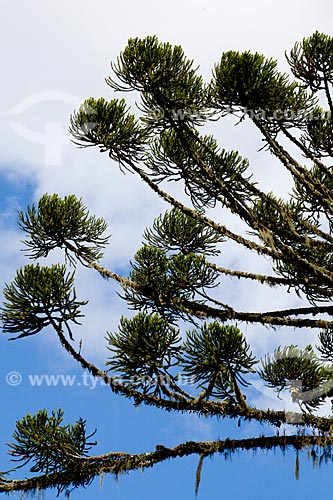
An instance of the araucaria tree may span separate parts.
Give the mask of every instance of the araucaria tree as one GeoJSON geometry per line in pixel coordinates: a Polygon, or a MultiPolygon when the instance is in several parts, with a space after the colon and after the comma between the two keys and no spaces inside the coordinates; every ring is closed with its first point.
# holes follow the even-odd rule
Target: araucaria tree
{"type": "Polygon", "coordinates": [[[3,332],[17,338],[38,334],[46,328],[54,330],[64,348],[84,369],[109,384],[113,392],[132,399],[134,404],[147,404],[164,410],[271,424],[272,434],[239,441],[236,435],[225,441],[181,443],[173,449],[160,446],[143,454],[126,454],[114,451],[98,457],[88,453],[93,444],[82,419],[65,426],[61,409],[49,414],[44,410],[18,421],[9,452],[20,463],[30,463],[32,475],[29,479],[13,480],[7,472],[1,475],[0,492],[21,491],[56,487],[59,492],[89,484],[96,475],[143,469],[169,458],[198,454],[197,487],[204,456],[244,449],[293,448],[297,452],[307,447],[313,460],[331,457],[333,416],[321,416],[320,409],[333,399],[333,305],[333,170],[331,164],[333,153],[332,91],[333,77],[333,39],[317,32],[295,45],[287,57],[293,77],[278,72],[276,62],[257,53],[225,51],[206,85],[180,47],[160,42],[154,37],[131,40],[112,67],[113,75],[106,82],[116,92],[136,91],[142,100],[134,116],[124,100],[87,99],[71,118],[70,130],[74,141],[82,147],[97,146],[110,157],[112,163],[135,174],[170,206],[143,234],[144,243],[134,256],[127,278],[103,267],[102,252],[108,241],[106,221],[90,215],[82,201],[74,196],[43,195],[39,202],[19,214],[19,225],[26,235],[27,252],[36,263],[26,265],[4,289],[5,300],[1,312],[3,332]],[[137,314],[121,319],[118,330],[107,333],[106,367],[99,368],[86,359],[74,342],[72,324],[78,324],[86,302],[75,295],[73,267],[77,265],[84,265],[109,280],[117,280],[124,299],[137,314]],[[213,136],[204,134],[204,126],[232,114],[251,122],[261,134],[264,148],[283,165],[292,187],[289,195],[280,200],[273,192],[264,192],[251,174],[249,161],[236,152],[224,150],[213,136]],[[239,311],[226,301],[217,285],[223,280],[257,283],[257,287],[285,288],[286,292],[295,291],[304,303],[301,307],[263,311],[258,302],[256,311],[239,311]],[[305,349],[295,345],[283,345],[258,360],[241,330],[243,325],[261,324],[278,332],[281,327],[300,330],[311,329],[317,335],[305,349]],[[258,274],[255,269],[230,269],[223,266],[223,243],[227,241],[270,262],[270,274],[258,274]],[[277,392],[288,391],[296,411],[276,411],[251,405],[251,384],[256,380],[277,392]],[[43,266],[41,260],[57,247],[63,249],[67,265],[43,266]],[[221,221],[228,211],[243,222],[244,231],[235,232],[221,221]],[[170,192],[171,180],[184,188],[181,200],[170,192]],[[286,433],[277,432],[285,424],[286,433]]]}

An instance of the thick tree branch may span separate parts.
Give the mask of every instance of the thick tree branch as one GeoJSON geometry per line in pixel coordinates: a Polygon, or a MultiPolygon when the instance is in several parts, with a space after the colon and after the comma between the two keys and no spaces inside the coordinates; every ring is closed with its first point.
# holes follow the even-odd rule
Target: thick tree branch
{"type": "Polygon", "coordinates": [[[158,444],[156,451],[139,454],[134,454],[113,452],[104,455],[87,457],[74,460],[70,470],[55,473],[36,476],[28,479],[16,480],[0,479],[0,492],[42,490],[48,488],[61,488],[61,491],[80,481],[89,481],[100,474],[109,473],[117,476],[122,473],[128,472],[132,470],[143,470],[169,459],[181,458],[192,455],[212,455],[216,453],[223,454],[227,457],[238,451],[251,450],[272,450],[279,449],[283,452],[290,447],[296,451],[308,448],[313,449],[316,457],[319,452],[325,455],[325,448],[333,445],[333,438],[329,436],[317,436],[285,435],[283,436],[273,436],[244,439],[196,442],[190,441],[183,443],[173,448],[168,448],[158,444]]]}
{"type": "Polygon", "coordinates": [[[173,299],[173,303],[189,313],[201,318],[212,318],[219,319],[223,321],[228,320],[237,320],[252,323],[259,323],[272,326],[288,326],[296,328],[301,328],[305,327],[312,328],[324,328],[322,329],[332,328],[333,322],[324,320],[298,319],[281,317],[277,316],[280,311],[274,311],[273,316],[266,313],[250,313],[231,310],[220,310],[197,302],[179,298],[173,299]]]}

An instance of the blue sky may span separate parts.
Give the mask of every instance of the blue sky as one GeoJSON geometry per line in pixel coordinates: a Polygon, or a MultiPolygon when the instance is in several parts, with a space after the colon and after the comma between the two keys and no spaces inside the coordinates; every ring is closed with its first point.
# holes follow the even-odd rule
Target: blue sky
{"type": "MultiPolygon", "coordinates": [[[[255,2],[207,0],[171,0],[162,4],[148,0],[115,3],[105,0],[89,1],[2,0],[0,43],[0,61],[2,69],[2,91],[0,97],[0,129],[2,140],[0,156],[0,236],[2,249],[0,263],[1,284],[11,281],[17,268],[26,262],[16,221],[17,212],[46,192],[81,196],[91,212],[109,221],[112,238],[105,256],[105,266],[125,273],[129,261],[140,245],[142,231],[165,207],[135,176],[122,174],[106,155],[100,155],[97,150],[78,150],[71,144],[67,131],[70,113],[88,96],[113,98],[104,80],[110,73],[110,61],[115,59],[130,37],[156,34],[160,40],[182,45],[187,54],[197,62],[203,75],[209,80],[213,66],[225,50],[252,50],[279,59],[281,70],[287,70],[283,55],[297,41],[317,30],[332,34],[333,4],[328,0],[317,0],[316,4],[307,0],[281,1],[260,0],[255,2]]],[[[0,471],[8,468],[5,443],[10,441],[16,420],[41,408],[64,408],[66,421],[74,421],[80,416],[87,420],[88,429],[97,429],[97,453],[112,451],[151,452],[157,443],[172,447],[185,440],[210,440],[229,437],[250,437],[267,430],[245,422],[240,428],[233,422],[167,413],[144,407],[134,408],[132,402],[112,394],[107,387],[85,385],[81,369],[62,349],[51,330],[37,336],[10,343],[2,334],[0,379],[3,403],[0,451],[0,471]],[[43,374],[76,376],[72,386],[33,386],[31,376],[43,374]],[[16,387],[7,382],[18,380],[12,372],[20,373],[21,381],[16,387]]],[[[258,454],[254,459],[251,452],[234,456],[231,462],[219,456],[205,460],[199,496],[201,500],[228,497],[239,499],[274,500],[281,497],[330,499],[333,481],[330,464],[316,470],[301,453],[301,481],[294,479],[294,454],[258,454]]],[[[86,490],[73,491],[71,499],[147,499],[194,498],[194,486],[197,457],[162,463],[150,471],[132,473],[116,480],[107,476],[101,490],[98,479],[86,490]]],[[[77,287],[79,298],[90,300],[81,329],[75,331],[77,340],[83,339],[83,355],[103,367],[107,355],[104,338],[106,330],[115,330],[120,316],[126,313],[126,304],[114,296],[117,288],[85,269],[77,269],[77,287]]],[[[220,143],[227,148],[236,148],[245,156],[249,156],[263,186],[284,193],[288,182],[277,165],[266,154],[257,155],[261,140],[246,126],[236,130],[228,120],[219,133],[220,143]]],[[[227,284],[222,288],[228,299],[241,309],[255,309],[258,303],[265,308],[291,305],[292,296],[272,295],[269,291],[232,288],[227,284]]],[[[261,355],[271,349],[274,341],[272,336],[253,327],[244,330],[255,352],[261,355]]],[[[253,257],[226,247],[222,265],[236,267],[241,262],[244,269],[258,263],[253,257]]],[[[253,390],[254,403],[286,408],[288,401],[277,402],[269,392],[253,390]]],[[[55,491],[45,492],[45,500],[55,499],[55,491]]],[[[281,330],[279,341],[286,341],[290,334],[281,330]]],[[[307,333],[300,341],[304,344],[310,340],[307,333]]],[[[57,261],[61,256],[55,254],[49,262],[57,261]]],[[[268,269],[263,262],[261,272],[268,269]]]]}

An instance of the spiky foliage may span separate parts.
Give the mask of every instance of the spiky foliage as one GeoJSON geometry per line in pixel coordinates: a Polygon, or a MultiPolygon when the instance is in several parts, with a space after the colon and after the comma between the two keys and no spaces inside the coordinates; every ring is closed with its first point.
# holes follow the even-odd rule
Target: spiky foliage
{"type": "Polygon", "coordinates": [[[144,120],[149,126],[162,128],[180,119],[191,125],[203,123],[207,115],[207,93],[202,77],[198,76],[191,60],[187,59],[181,47],[177,46],[173,47],[170,43],[159,43],[157,37],[150,36],[142,40],[137,38],[128,40],[128,44],[115,63],[111,66],[118,81],[110,76],[106,81],[115,91],[129,91],[136,90],[140,92],[142,97],[142,107],[145,113],[144,120]],[[181,114],[175,113],[176,109],[185,112],[181,114]],[[169,85],[164,85],[167,80],[169,85]]]}
{"type": "Polygon", "coordinates": [[[133,158],[139,159],[143,150],[143,146],[145,141],[145,135],[144,130],[141,130],[138,120],[132,115],[128,114],[128,109],[124,100],[113,100],[109,102],[102,98],[97,99],[91,98],[85,101],[78,112],[74,113],[71,119],[71,126],[70,130],[76,140],[75,142],[81,147],[87,147],[98,144],[103,152],[108,151],[111,158],[121,162],[122,157],[128,155],[133,158]]]}
{"type": "Polygon", "coordinates": [[[262,368],[259,372],[262,379],[266,382],[268,386],[276,389],[279,393],[284,389],[289,389],[293,401],[296,401],[308,410],[318,407],[331,392],[333,386],[332,381],[332,367],[327,367],[321,364],[311,345],[309,345],[303,350],[294,345],[291,345],[283,348],[279,347],[271,358],[268,354],[262,364],[262,368]]]}
{"type": "Polygon", "coordinates": [[[208,255],[215,255],[220,252],[216,247],[217,243],[223,242],[224,238],[211,228],[206,226],[202,221],[194,219],[186,215],[180,209],[174,208],[155,219],[151,229],[149,227],[144,233],[144,237],[148,244],[165,251],[178,251],[186,255],[190,253],[208,255]]]}
{"type": "MultiPolygon", "coordinates": [[[[13,434],[14,441],[9,444],[9,452],[14,462],[20,462],[19,468],[33,461],[30,471],[34,473],[40,473],[47,476],[59,473],[65,473],[72,476],[72,482],[78,486],[87,486],[92,481],[93,477],[81,480],[78,473],[81,465],[91,449],[97,443],[89,441],[96,431],[88,436],[86,432],[86,422],[81,418],[74,424],[63,424],[63,410],[59,409],[50,415],[46,410],[41,410],[35,415],[28,414],[21,420],[16,422],[16,429],[13,434]]],[[[58,494],[67,489],[67,485],[57,484],[58,494]]]]}
{"type": "Polygon", "coordinates": [[[143,309],[158,313],[172,320],[176,318],[188,317],[188,313],[179,305],[183,302],[195,297],[198,292],[216,286],[217,272],[208,266],[204,257],[193,253],[187,254],[180,253],[168,255],[157,247],[145,245],[135,254],[135,260],[132,264],[132,270],[130,274],[130,279],[134,286],[126,288],[124,297],[133,309],[143,309]]]}
{"type": "Polygon", "coordinates": [[[48,474],[68,469],[73,461],[87,456],[88,452],[96,442],[91,442],[88,441],[94,434],[86,436],[85,421],[81,418],[73,425],[70,424],[62,425],[64,411],[60,409],[49,415],[46,410],[41,410],[35,415],[28,414],[21,420],[16,422],[16,429],[13,434],[14,442],[9,445],[9,453],[15,461],[27,463],[32,461],[35,464],[29,469],[33,472],[39,472],[48,474]]]}
{"type": "Polygon", "coordinates": [[[28,208],[26,213],[20,211],[18,215],[20,228],[30,236],[25,242],[30,254],[33,259],[37,259],[43,257],[47,257],[50,251],[57,247],[65,249],[66,256],[70,256],[69,251],[76,252],[76,256],[84,256],[85,260],[97,261],[103,256],[102,249],[108,241],[108,237],[101,237],[107,228],[107,223],[101,218],[97,218],[94,216],[89,216],[88,212],[81,199],[77,199],[75,195],[71,195],[67,196],[63,199],[56,194],[52,195],[45,194],[40,199],[37,207],[33,204],[28,208]]]}
{"type": "Polygon", "coordinates": [[[230,51],[223,54],[219,63],[215,68],[214,75],[214,97],[223,112],[229,112],[231,108],[246,114],[250,113],[261,123],[268,127],[272,131],[278,131],[281,125],[292,127],[301,123],[305,114],[312,109],[313,100],[304,89],[296,82],[290,82],[288,76],[277,71],[277,62],[271,59],[266,59],[262,54],[246,52],[241,53],[230,51]]]}
{"type": "Polygon", "coordinates": [[[300,43],[296,43],[287,59],[290,64],[292,72],[296,78],[304,82],[306,86],[310,87],[313,91],[326,90],[329,84],[333,84],[333,43],[332,38],[317,31],[311,36],[300,43]]]}
{"type": "Polygon", "coordinates": [[[68,273],[65,266],[59,264],[48,267],[32,264],[18,270],[14,281],[10,284],[5,286],[3,293],[6,301],[3,305],[1,316],[4,333],[19,334],[16,338],[20,338],[36,334],[49,325],[60,327],[65,324],[72,339],[69,321],[78,324],[78,318],[83,316],[80,312],[80,306],[85,305],[87,301],[77,301],[74,285],[74,273],[68,273]]]}
{"type": "Polygon", "coordinates": [[[128,276],[123,276],[99,264],[106,241],[106,221],[92,216],[75,196],[44,195],[38,204],[19,214],[20,227],[27,234],[26,245],[33,260],[47,256],[53,248],[61,247],[70,263],[80,263],[97,271],[105,278],[116,280],[129,307],[140,312],[131,319],[122,318],[117,332],[107,333],[107,372],[86,360],[62,332],[81,316],[73,285],[74,275],[67,274],[64,266],[43,267],[38,264],[19,270],[12,284],[5,286],[5,301],[1,314],[4,331],[22,337],[39,333],[44,327],[52,327],[65,349],[83,368],[109,385],[114,392],[166,411],[194,412],[200,415],[235,418],[271,424],[276,435],[203,443],[186,442],[170,449],[159,446],[154,452],[135,455],[117,452],[81,459],[86,450],[81,432],[79,451],[73,435],[79,427],[63,427],[60,414],[29,416],[21,426],[25,434],[50,448],[42,452],[37,442],[26,452],[27,441],[22,440],[22,456],[35,461],[34,471],[42,474],[20,481],[11,481],[4,472],[0,474],[0,491],[86,485],[96,474],[121,472],[149,467],[165,459],[197,453],[200,457],[196,478],[198,488],[204,457],[219,451],[227,456],[235,450],[294,447],[296,454],[295,476],[299,475],[298,451],[306,447],[314,463],[332,459],[332,415],[319,416],[320,404],[332,402],[333,338],[333,260],[333,209],[332,132],[333,38],[317,32],[296,45],[287,57],[294,79],[278,70],[277,62],[257,53],[227,51],[215,66],[211,82],[205,83],[181,48],[158,42],[157,37],[133,38],[112,66],[113,76],[106,81],[114,92],[137,92],[141,100],[134,116],[123,99],[88,98],[71,119],[70,129],[75,142],[83,147],[96,146],[122,168],[135,174],[170,206],[144,233],[143,246],[135,253],[128,276]],[[283,165],[292,187],[290,195],[281,199],[272,191],[264,192],[256,180],[257,169],[237,151],[227,151],[214,136],[202,132],[202,126],[230,114],[251,122],[261,135],[264,149],[283,165]],[[281,345],[263,357],[260,368],[254,371],[262,353],[253,352],[242,330],[241,324],[259,324],[274,331],[279,327],[320,331],[318,346],[281,345]],[[304,303],[295,302],[287,309],[264,310],[259,298],[254,310],[239,311],[230,301],[235,293],[231,279],[250,281],[258,286],[284,287],[287,292],[294,291],[304,303]],[[272,266],[270,275],[222,266],[227,252],[223,252],[224,242],[247,251],[254,252],[272,266]],[[262,383],[279,395],[289,392],[292,412],[257,407],[252,400],[254,379],[256,390],[262,383]],[[173,181],[185,191],[179,200],[168,189],[173,181]],[[277,432],[282,423],[299,428],[295,434],[289,426],[284,437],[277,432]],[[186,378],[188,392],[181,385],[186,378]]]}
{"type": "Polygon", "coordinates": [[[251,372],[253,366],[256,362],[244,337],[238,328],[231,325],[221,325],[216,321],[209,324],[204,323],[199,331],[195,330],[187,332],[187,336],[183,348],[184,355],[182,360],[185,373],[193,377],[194,382],[199,384],[203,391],[199,396],[207,398],[214,396],[218,398],[233,398],[236,402],[243,404],[244,400],[238,385],[239,383],[244,386],[251,385],[244,379],[243,375],[251,372]]]}
{"type": "Polygon", "coordinates": [[[118,333],[108,333],[107,340],[109,345],[108,349],[114,354],[106,364],[110,367],[110,371],[115,372],[119,371],[125,382],[138,389],[142,389],[144,393],[152,392],[157,396],[166,391],[166,386],[175,386],[175,379],[170,372],[170,368],[176,364],[179,351],[178,346],[180,339],[177,329],[173,328],[166,319],[162,318],[157,315],[149,315],[141,313],[131,319],[121,318],[118,333]]]}

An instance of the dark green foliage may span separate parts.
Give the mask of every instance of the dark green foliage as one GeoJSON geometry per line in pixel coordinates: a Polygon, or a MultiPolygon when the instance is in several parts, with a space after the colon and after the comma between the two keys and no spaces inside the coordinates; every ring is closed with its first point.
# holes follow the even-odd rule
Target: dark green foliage
{"type": "Polygon", "coordinates": [[[107,228],[107,223],[101,218],[97,218],[89,215],[88,211],[81,200],[72,195],[67,196],[63,199],[56,194],[52,195],[45,194],[40,198],[37,209],[34,204],[27,209],[27,213],[19,212],[19,224],[22,230],[28,234],[29,238],[24,243],[28,246],[30,255],[34,259],[47,256],[51,250],[58,247],[64,249],[66,255],[71,259],[70,253],[77,251],[83,257],[92,261],[98,260],[104,255],[101,251],[108,241],[108,237],[101,237],[107,228]]]}
{"type": "Polygon", "coordinates": [[[178,209],[174,208],[155,219],[152,228],[148,228],[144,233],[144,237],[148,244],[153,246],[166,252],[171,251],[178,251],[186,255],[191,253],[209,255],[215,255],[219,253],[216,247],[217,243],[223,242],[225,239],[211,228],[207,227],[203,223],[188,216],[187,216],[178,209]]]}
{"type": "Polygon", "coordinates": [[[325,330],[320,332],[319,336],[320,344],[317,348],[318,350],[321,354],[324,360],[327,360],[333,363],[333,331],[331,330],[325,330]]]}
{"type": "Polygon", "coordinates": [[[182,127],[181,131],[167,130],[155,137],[151,147],[151,152],[148,156],[147,164],[151,172],[151,176],[158,182],[165,180],[172,181],[183,180],[185,185],[185,192],[189,195],[194,206],[199,209],[210,207],[214,208],[219,197],[225,198],[226,204],[231,205],[231,196],[241,203],[250,199],[250,194],[253,194],[253,189],[249,183],[250,176],[243,176],[249,165],[248,160],[243,158],[235,151],[229,151],[219,148],[215,138],[211,136],[200,136],[192,131],[182,127]]]}
{"type": "MultiPolygon", "coordinates": [[[[74,424],[62,425],[63,419],[63,411],[59,409],[48,416],[47,410],[41,410],[35,415],[28,414],[20,421],[16,421],[16,429],[13,434],[14,442],[9,444],[9,453],[15,462],[22,462],[16,469],[33,461],[34,465],[30,468],[30,472],[43,474],[37,477],[50,478],[50,484],[46,480],[46,485],[57,489],[58,496],[63,492],[69,497],[69,485],[73,488],[89,486],[94,477],[86,467],[85,458],[92,447],[98,443],[89,441],[96,431],[89,435],[86,434],[86,422],[81,418],[74,424]],[[52,483],[52,476],[65,475],[66,481],[52,483]]],[[[39,481],[35,481],[32,487],[28,489],[33,491],[40,488],[39,481]]]]}
{"type": "Polygon", "coordinates": [[[293,72],[294,76],[306,84],[311,90],[316,91],[326,88],[327,83],[333,83],[333,39],[329,36],[319,33],[317,30],[313,35],[308,38],[304,38],[301,43],[296,43],[287,59],[293,72]]]}
{"type": "Polygon", "coordinates": [[[85,305],[86,301],[77,301],[74,285],[74,274],[67,273],[64,265],[54,265],[47,267],[38,265],[27,265],[22,269],[18,270],[15,278],[11,284],[6,284],[3,293],[6,301],[3,305],[1,312],[2,328],[4,333],[18,334],[17,339],[38,333],[44,328],[50,325],[55,326],[61,326],[64,322],[72,339],[70,328],[68,324],[69,321],[79,324],[77,319],[83,316],[80,312],[80,306],[85,305]]]}
{"type": "MultiPolygon", "coordinates": [[[[333,295],[332,280],[326,276],[320,276],[318,271],[325,262],[325,269],[332,273],[332,247],[330,243],[317,239],[314,232],[319,226],[318,217],[321,212],[320,202],[317,203],[317,197],[312,196],[302,184],[295,181],[295,199],[291,199],[288,203],[276,198],[272,193],[268,193],[265,199],[258,200],[253,208],[253,214],[270,232],[259,231],[259,235],[265,243],[273,249],[283,248],[292,249],[290,258],[281,259],[279,255],[275,259],[275,270],[280,274],[288,279],[290,285],[294,286],[297,292],[302,291],[310,301],[324,300],[333,295]],[[294,259],[294,251],[300,256],[302,260],[294,259]],[[312,227],[309,227],[309,212],[312,217],[312,227]],[[304,270],[308,266],[307,271],[304,270]]],[[[326,184],[329,189],[332,182],[319,166],[315,166],[308,173],[315,179],[326,184]]]]}
{"type": "Polygon", "coordinates": [[[198,330],[194,330],[187,332],[187,337],[182,349],[184,354],[182,361],[184,372],[193,378],[194,382],[198,384],[204,391],[203,395],[207,398],[213,396],[225,398],[229,398],[237,394],[236,382],[240,383],[246,387],[250,383],[242,376],[253,371],[252,367],[256,362],[243,335],[237,327],[229,325],[222,325],[215,321],[209,324],[205,324],[198,330]]]}
{"type": "Polygon", "coordinates": [[[164,251],[152,246],[145,245],[135,254],[135,260],[132,264],[132,270],[130,274],[130,278],[137,286],[125,290],[125,297],[128,303],[135,309],[149,309],[160,314],[167,315],[170,319],[176,315],[182,316],[182,310],[177,310],[175,299],[189,299],[194,297],[196,293],[212,287],[216,285],[217,272],[207,265],[204,257],[191,253],[186,255],[182,253],[169,255],[164,251]]]}
{"type": "Polygon", "coordinates": [[[91,97],[85,101],[80,110],[74,113],[71,119],[70,131],[75,139],[75,143],[82,147],[99,146],[102,152],[108,151],[111,158],[117,161],[122,162],[123,157],[135,159],[139,159],[142,154],[145,141],[145,131],[141,128],[137,119],[132,115],[128,113],[128,109],[124,100],[113,100],[109,102],[103,98],[95,99],[91,97]]]}
{"type": "MultiPolygon", "coordinates": [[[[273,249],[278,249],[286,245],[295,245],[299,244],[300,247],[304,247],[305,238],[307,237],[308,225],[306,220],[302,219],[300,211],[296,203],[292,200],[286,203],[284,200],[276,198],[272,192],[268,192],[263,199],[258,199],[254,204],[252,210],[252,214],[256,220],[260,221],[260,228],[257,232],[260,238],[273,249]],[[265,227],[267,231],[262,231],[261,227],[265,227]]],[[[278,264],[280,259],[276,258],[278,264]]]]}
{"type": "Polygon", "coordinates": [[[330,111],[326,111],[318,106],[316,106],[312,112],[306,124],[306,129],[302,139],[303,144],[309,149],[316,158],[329,157],[333,157],[333,129],[332,116],[330,111]]]}
{"type": "Polygon", "coordinates": [[[308,219],[311,218],[315,224],[319,227],[319,220],[320,215],[327,217],[328,221],[332,224],[332,217],[328,210],[328,206],[333,205],[333,167],[325,167],[320,164],[314,164],[308,171],[309,179],[314,183],[319,184],[326,189],[328,196],[324,198],[319,196],[318,193],[313,193],[309,186],[304,185],[301,181],[295,181],[294,196],[297,201],[297,210],[303,213],[308,219]]]}
{"type": "Polygon", "coordinates": [[[179,356],[179,347],[180,337],[177,329],[169,325],[167,320],[157,315],[148,315],[144,313],[140,313],[131,319],[121,318],[118,332],[107,334],[108,348],[114,355],[106,363],[113,372],[120,372],[121,377],[125,377],[125,382],[147,393],[152,392],[156,395],[161,395],[161,390],[165,386],[173,386],[174,378],[170,373],[169,369],[176,364],[179,356]]]}
{"type": "Polygon", "coordinates": [[[223,54],[219,63],[215,68],[212,85],[216,106],[224,112],[240,110],[244,115],[248,114],[263,124],[270,125],[271,129],[276,130],[277,123],[292,127],[303,122],[304,116],[312,109],[313,101],[306,91],[295,82],[290,82],[286,74],[278,73],[276,60],[268,59],[257,53],[253,54],[247,51],[242,53],[230,51],[223,54]]]}
{"type": "Polygon", "coordinates": [[[186,58],[180,45],[173,47],[168,43],[159,43],[155,36],[149,36],[144,39],[130,39],[127,46],[118,59],[116,64],[112,64],[112,68],[115,75],[121,83],[110,77],[106,82],[117,91],[127,91],[136,90],[140,92],[145,114],[144,122],[155,127],[166,127],[180,120],[192,125],[204,123],[207,113],[207,109],[205,105],[208,96],[201,77],[196,74],[192,61],[186,58]],[[184,112],[178,115],[178,111],[184,112]]]}
{"type": "Polygon", "coordinates": [[[30,468],[31,472],[35,472],[48,474],[69,469],[77,459],[81,459],[87,455],[92,446],[96,445],[96,442],[89,442],[89,440],[95,433],[87,436],[85,426],[86,422],[80,418],[73,426],[72,424],[62,425],[64,411],[60,409],[49,415],[46,410],[41,410],[35,415],[28,414],[21,420],[16,422],[16,429],[13,434],[14,443],[9,444],[9,453],[15,461],[26,463],[32,462],[35,464],[30,468]]]}
{"type": "Polygon", "coordinates": [[[309,345],[303,350],[294,345],[292,345],[282,348],[280,347],[276,349],[273,356],[267,355],[265,359],[262,363],[262,368],[259,372],[261,378],[266,382],[269,387],[273,387],[279,392],[289,388],[293,401],[297,401],[308,410],[315,409],[318,405],[324,401],[333,384],[331,382],[327,387],[327,382],[332,378],[332,368],[322,364],[314,352],[312,346],[309,345]]]}

